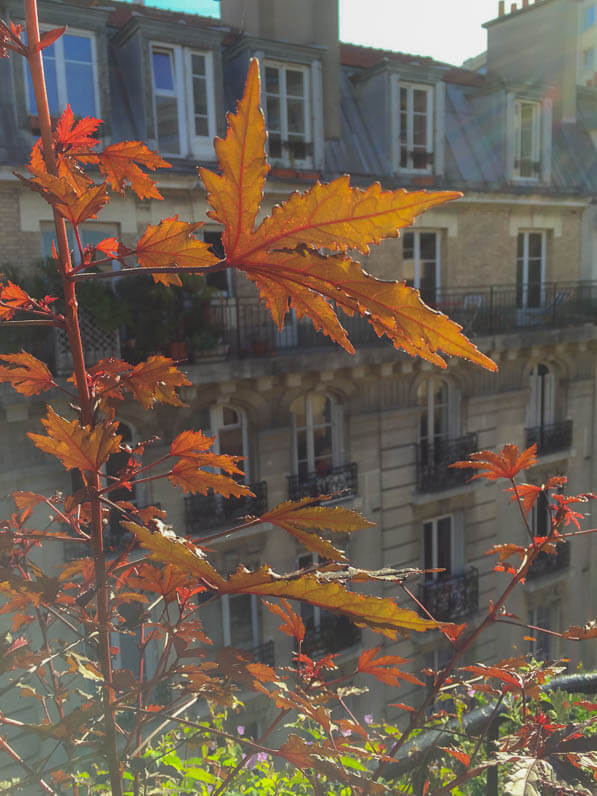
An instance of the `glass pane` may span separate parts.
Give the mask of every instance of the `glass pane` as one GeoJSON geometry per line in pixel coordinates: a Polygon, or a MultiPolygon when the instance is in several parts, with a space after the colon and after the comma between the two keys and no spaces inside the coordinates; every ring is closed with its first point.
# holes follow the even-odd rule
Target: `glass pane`
{"type": "MultiPolygon", "coordinates": [[[[243,437],[241,428],[237,427],[238,428],[230,428],[220,429],[219,433],[220,447],[220,453],[236,456],[244,456],[243,437]]],[[[243,463],[241,463],[240,469],[243,469],[243,463]]]]}
{"type": "Polygon", "coordinates": [[[175,97],[156,96],[157,130],[158,146],[160,151],[170,153],[180,153],[180,146],[178,124],[178,114],[177,101],[175,97]]]}
{"type": "Polygon", "coordinates": [[[523,235],[522,233],[518,235],[517,240],[517,256],[521,259],[524,255],[524,233],[523,235]]]}
{"type": "Polygon", "coordinates": [[[282,154],[281,138],[279,134],[273,134],[270,132],[268,136],[268,148],[270,157],[275,158],[280,158],[282,154]]]}
{"type": "Polygon", "coordinates": [[[152,51],[152,60],[154,81],[154,85],[157,90],[174,91],[174,82],[171,53],[168,52],[152,51]]]}
{"type": "MultiPolygon", "coordinates": [[[[426,522],[423,527],[424,543],[424,568],[429,569],[433,568],[433,549],[432,545],[433,533],[433,526],[431,522],[426,522]]],[[[434,575],[432,573],[428,573],[424,576],[426,580],[430,580],[434,579],[434,575]]]]}
{"type": "Polygon", "coordinates": [[[306,461],[307,457],[307,442],[306,431],[302,430],[297,432],[297,452],[299,461],[306,461]]]}
{"type": "Polygon", "coordinates": [[[418,169],[422,170],[427,169],[430,163],[430,157],[428,153],[422,149],[418,149],[413,151],[413,155],[412,164],[413,169],[418,169]]]}
{"type": "Polygon", "coordinates": [[[202,407],[198,413],[198,427],[206,434],[211,436],[210,412],[208,407],[202,407]]]}
{"type": "Polygon", "coordinates": [[[297,134],[289,134],[288,148],[290,156],[296,160],[304,160],[307,156],[307,146],[303,137],[297,137],[297,134]]]}
{"type": "Polygon", "coordinates": [[[299,97],[304,97],[304,75],[302,71],[287,69],[286,72],[286,89],[287,95],[299,97]]]}
{"type": "Polygon", "coordinates": [[[437,567],[447,570],[443,573],[439,573],[439,577],[446,577],[450,575],[451,571],[451,517],[446,517],[439,520],[437,524],[437,567]]]}
{"type": "Polygon", "coordinates": [[[197,116],[195,118],[195,135],[204,137],[209,135],[208,122],[207,117],[197,116]]]}
{"type": "Polygon", "coordinates": [[[406,112],[401,112],[400,117],[400,140],[402,144],[407,145],[407,138],[408,118],[406,112]]]}
{"type": "Polygon", "coordinates": [[[193,75],[205,75],[206,72],[205,67],[205,56],[198,54],[192,54],[191,59],[192,71],[193,75]]]}
{"type": "Polygon", "coordinates": [[[542,234],[538,233],[530,233],[528,237],[529,237],[529,258],[542,258],[542,234]]]}
{"type": "Polygon", "coordinates": [[[523,268],[523,260],[518,258],[517,263],[516,290],[516,304],[517,308],[522,308],[524,300],[524,292],[523,277],[524,273],[523,268]]]}
{"type": "Polygon", "coordinates": [[[400,88],[400,110],[406,112],[407,108],[408,98],[408,93],[406,88],[400,88]]]}
{"type": "MultiPolygon", "coordinates": [[[[54,45],[52,45],[43,51],[43,63],[47,89],[49,106],[51,115],[55,116],[59,115],[61,111],[58,100],[56,72],[56,64],[54,56],[54,45]]],[[[31,75],[29,68],[25,68],[27,89],[29,100],[29,107],[32,114],[37,114],[37,108],[31,75]]]]}
{"type": "Polygon", "coordinates": [[[87,64],[72,62],[66,62],[65,66],[67,90],[67,100],[71,107],[75,116],[95,116],[95,106],[93,73],[91,65],[87,64]]]}
{"type": "Polygon", "coordinates": [[[193,79],[193,91],[194,113],[197,115],[207,117],[207,99],[206,82],[205,78],[195,77],[193,79]]]}
{"type": "Polygon", "coordinates": [[[265,89],[267,93],[272,93],[279,94],[279,70],[276,68],[267,66],[265,70],[265,89]]]}
{"type": "Polygon", "coordinates": [[[427,143],[427,120],[425,116],[419,115],[415,115],[413,118],[413,147],[426,147],[427,143]]]}
{"type": "Polygon", "coordinates": [[[420,289],[421,296],[426,303],[431,304],[436,301],[437,294],[436,271],[436,263],[427,261],[422,264],[419,290],[420,289]]]}
{"type": "Polygon", "coordinates": [[[313,424],[316,425],[327,424],[331,422],[331,402],[329,398],[322,394],[314,394],[310,396],[312,412],[313,424]]]}
{"type": "Polygon", "coordinates": [[[290,405],[290,412],[295,415],[297,427],[303,427],[306,425],[305,410],[305,396],[299,396],[298,398],[294,399],[290,405]]]}
{"type": "Polygon", "coordinates": [[[270,131],[281,131],[280,112],[280,102],[278,98],[268,96],[266,100],[267,124],[270,131]]]}
{"type": "Polygon", "coordinates": [[[414,113],[420,113],[427,114],[427,102],[428,92],[424,90],[415,89],[413,92],[413,109],[414,113]]]}
{"type": "Polygon", "coordinates": [[[74,60],[91,64],[92,59],[91,52],[91,40],[87,37],[78,36],[70,34],[65,34],[62,39],[63,43],[65,60],[74,60]]]}
{"type": "Polygon", "coordinates": [[[436,260],[436,233],[424,232],[420,234],[420,253],[423,260],[436,260]]]}
{"type": "Polygon", "coordinates": [[[527,307],[534,308],[542,306],[541,273],[541,261],[531,260],[528,265],[528,286],[527,307]]]}
{"type": "Polygon", "coordinates": [[[304,134],[305,130],[305,123],[304,100],[287,100],[287,113],[288,129],[289,133],[297,133],[304,134]]]}
{"type": "Polygon", "coordinates": [[[239,415],[237,411],[231,407],[225,406],[223,409],[223,425],[227,426],[232,425],[240,424],[241,420],[239,415]]]}
{"type": "Polygon", "coordinates": [[[251,595],[239,595],[230,598],[229,602],[230,608],[230,637],[232,646],[250,647],[254,644],[253,634],[252,611],[252,599],[251,595]]]}
{"type": "Polygon", "coordinates": [[[332,457],[332,446],[331,431],[330,427],[322,427],[314,430],[314,451],[317,462],[316,469],[318,475],[327,472],[331,469],[332,457]]]}
{"type": "Polygon", "coordinates": [[[411,232],[405,232],[403,235],[403,258],[409,260],[414,259],[414,234],[411,232]]]}

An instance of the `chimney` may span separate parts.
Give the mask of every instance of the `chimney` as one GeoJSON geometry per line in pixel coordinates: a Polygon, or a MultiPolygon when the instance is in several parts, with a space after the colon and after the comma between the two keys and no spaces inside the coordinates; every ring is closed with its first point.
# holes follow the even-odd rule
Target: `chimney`
{"type": "Polygon", "coordinates": [[[505,14],[505,0],[499,0],[498,9],[498,16],[502,18],[505,14]]]}

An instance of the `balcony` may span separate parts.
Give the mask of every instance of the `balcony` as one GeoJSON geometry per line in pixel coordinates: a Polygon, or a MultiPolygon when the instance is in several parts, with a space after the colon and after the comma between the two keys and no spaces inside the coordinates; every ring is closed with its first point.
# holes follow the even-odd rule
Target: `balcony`
{"type": "Polygon", "coordinates": [[[256,497],[225,498],[214,494],[202,495],[198,494],[186,496],[184,500],[185,518],[186,529],[187,533],[199,537],[212,530],[237,524],[247,515],[257,516],[267,512],[267,484],[264,480],[248,485],[256,497]]]}
{"type": "Polygon", "coordinates": [[[474,567],[469,567],[463,574],[452,576],[439,576],[436,580],[424,582],[420,585],[418,599],[437,621],[452,621],[478,611],[479,592],[478,583],[479,579],[478,570],[474,567]]]}
{"type": "Polygon", "coordinates": [[[342,498],[356,495],[358,487],[357,463],[350,463],[345,465],[333,468],[324,474],[310,473],[302,476],[296,475],[288,476],[288,494],[290,500],[298,500],[305,497],[318,497],[322,495],[328,495],[334,498],[342,498]]]}
{"type": "Polygon", "coordinates": [[[527,580],[536,580],[546,575],[557,573],[565,570],[569,567],[570,559],[570,549],[569,544],[565,542],[557,545],[557,554],[555,555],[545,552],[540,553],[530,568],[527,574],[527,580]]]}
{"type": "Polygon", "coordinates": [[[271,667],[275,667],[275,661],[274,642],[271,640],[249,649],[245,650],[248,654],[252,656],[254,660],[267,665],[271,667]]]}
{"type": "Polygon", "coordinates": [[[338,653],[360,643],[362,634],[360,629],[354,625],[345,616],[336,616],[329,614],[323,614],[317,627],[308,628],[301,646],[302,652],[312,658],[318,658],[328,654],[338,653]]]}
{"type": "Polygon", "coordinates": [[[535,443],[537,446],[537,455],[545,455],[565,450],[571,447],[573,422],[572,420],[567,420],[557,423],[526,429],[527,447],[535,443]]]}
{"type": "Polygon", "coordinates": [[[472,476],[469,470],[452,469],[448,466],[457,461],[467,459],[470,454],[478,449],[477,433],[469,433],[457,439],[436,440],[432,448],[425,442],[420,442],[417,446],[416,477],[416,487],[418,492],[427,493],[441,491],[463,485],[472,476]]]}

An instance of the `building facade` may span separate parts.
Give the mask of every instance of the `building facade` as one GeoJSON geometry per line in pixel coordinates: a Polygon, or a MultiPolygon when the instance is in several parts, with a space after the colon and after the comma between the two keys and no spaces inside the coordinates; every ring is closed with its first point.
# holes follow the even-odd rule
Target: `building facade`
{"type": "MultiPolygon", "coordinates": [[[[158,481],[142,485],[133,496],[139,505],[160,502],[177,533],[199,539],[288,498],[333,493],[377,524],[350,539],[350,556],[363,567],[445,568],[411,586],[438,619],[475,621],[506,581],[485,551],[500,542],[524,543],[526,532],[501,488],[467,478],[446,466],[480,448],[499,449],[507,442],[538,445],[539,463],[528,478],[541,484],[551,475],[567,474],[571,492],[591,491],[597,483],[597,262],[595,258],[597,163],[591,122],[597,89],[521,64],[515,68],[501,27],[526,20],[536,7],[489,22],[487,73],[481,74],[421,57],[340,44],[336,0],[302,2],[300,16],[292,0],[221,0],[221,21],[114,2],[100,5],[41,0],[41,25],[70,25],[67,34],[45,53],[52,112],[58,115],[69,102],[76,114],[101,117],[105,142],[144,139],[174,165],[157,177],[164,201],[115,197],[97,220],[82,227],[84,244],[115,235],[131,246],[149,224],[175,214],[188,221],[204,220],[209,206],[196,173],[197,163],[216,169],[212,137],[225,131],[225,113],[239,99],[251,56],[260,58],[271,172],[264,199],[264,213],[296,191],[350,172],[354,185],[462,190],[464,198],[426,213],[398,239],[386,241],[363,263],[377,277],[404,280],[420,289],[425,301],[449,314],[500,367],[496,375],[452,359],[444,372],[410,359],[374,335],[366,324],[346,318],[357,353],[352,358],[289,313],[284,331],[278,333],[248,282],[236,273],[210,282],[209,327],[185,320],[176,338],[162,340],[163,349],[191,359],[184,369],[193,385],[181,391],[187,407],[175,413],[163,407],[146,414],[126,403],[121,414],[131,440],[162,438],[149,452],[157,458],[175,435],[187,427],[209,430],[220,452],[242,455],[255,500],[234,502],[211,496],[185,497],[158,481]]],[[[0,62],[0,167],[0,252],[6,265],[25,271],[51,251],[51,209],[36,194],[24,192],[11,171],[22,167],[36,135],[36,108],[23,65],[13,58],[0,62]]],[[[507,608],[523,621],[558,630],[590,620],[597,605],[597,551],[589,534],[539,566],[507,608]]],[[[3,385],[0,394],[0,495],[25,487],[39,491],[71,488],[68,476],[22,437],[45,411],[42,400],[24,400],[3,385]]],[[[292,642],[276,632],[277,623],[252,597],[238,596],[210,605],[206,626],[217,642],[250,648],[266,662],[289,660],[292,642]]],[[[267,562],[279,572],[313,564],[311,556],[276,529],[260,526],[214,543],[213,562],[226,571],[267,562]]],[[[470,655],[486,663],[522,651],[596,667],[593,650],[540,638],[529,647],[525,630],[504,624],[492,628],[470,655]]],[[[348,668],[364,645],[373,646],[379,639],[315,608],[303,608],[310,653],[334,652],[348,668]]],[[[133,329],[142,318],[132,315],[121,331],[101,332],[91,306],[86,321],[91,359],[135,350],[133,329]]],[[[440,665],[450,650],[437,633],[386,644],[386,652],[409,658],[413,670],[440,665]]],[[[394,694],[381,687],[358,704],[392,719],[394,694]]],[[[58,373],[69,375],[62,339],[55,337],[46,353],[58,373]]],[[[19,3],[0,0],[1,17],[20,21],[19,3]]],[[[533,529],[541,536],[548,518],[544,505],[532,514],[533,529]]],[[[127,539],[117,525],[108,529],[109,542],[117,551],[127,539]]],[[[543,0],[535,13],[581,3],[543,0]]],[[[408,604],[399,586],[389,584],[379,592],[408,604]]],[[[201,232],[218,247],[218,228],[209,221],[201,232]]],[[[127,666],[136,648],[121,642],[121,664],[127,666]]],[[[255,722],[267,722],[267,707],[254,701],[255,722]]],[[[404,688],[400,701],[418,698],[404,688]]]]}

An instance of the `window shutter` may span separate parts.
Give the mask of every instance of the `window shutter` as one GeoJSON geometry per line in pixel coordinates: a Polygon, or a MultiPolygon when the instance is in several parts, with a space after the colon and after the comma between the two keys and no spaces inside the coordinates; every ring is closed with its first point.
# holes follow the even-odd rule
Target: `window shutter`
{"type": "Polygon", "coordinates": [[[463,574],[465,567],[464,538],[464,520],[462,512],[455,512],[452,517],[452,529],[451,537],[452,547],[451,551],[452,557],[452,574],[455,575],[463,574]]]}
{"type": "Polygon", "coordinates": [[[541,156],[541,178],[543,182],[547,183],[551,182],[552,139],[552,108],[553,104],[551,99],[544,99],[542,105],[542,125],[541,156]]]}
{"type": "Polygon", "coordinates": [[[515,103],[514,95],[510,93],[506,95],[506,129],[505,133],[506,147],[505,158],[506,174],[508,179],[512,179],[515,175],[515,160],[520,158],[520,103],[515,103]],[[517,107],[517,113],[515,113],[515,104],[517,107]]]}
{"type": "Polygon", "coordinates": [[[341,403],[334,401],[332,407],[332,459],[334,467],[342,466],[346,463],[344,455],[344,407],[341,403]]]}

